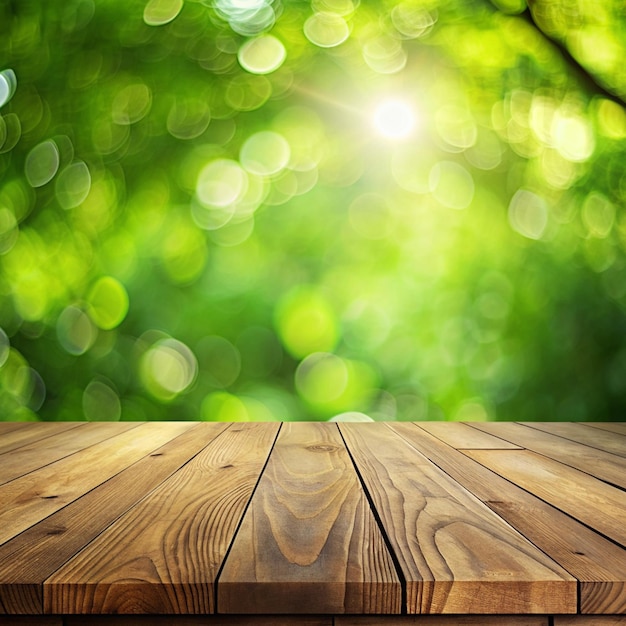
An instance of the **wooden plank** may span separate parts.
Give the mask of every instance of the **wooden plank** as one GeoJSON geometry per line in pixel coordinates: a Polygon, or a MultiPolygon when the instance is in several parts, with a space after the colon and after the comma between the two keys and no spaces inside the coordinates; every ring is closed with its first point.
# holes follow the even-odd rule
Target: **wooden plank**
{"type": "Polygon", "coordinates": [[[164,480],[186,463],[214,438],[227,428],[226,424],[200,424],[184,432],[63,509],[20,534],[16,538],[0,547],[0,613],[43,613],[43,581],[47,578],[121,515],[164,480]]]}
{"type": "Polygon", "coordinates": [[[46,438],[23,446],[14,450],[9,454],[0,455],[0,485],[31,472],[32,471],[68,456],[85,448],[138,426],[138,423],[126,422],[103,422],[101,423],[90,423],[81,428],[66,430],[46,438]]]}
{"type": "Polygon", "coordinates": [[[10,432],[28,427],[33,422],[5,422],[1,421],[0,424],[0,436],[4,436],[10,432]]]}
{"type": "Polygon", "coordinates": [[[554,616],[553,623],[554,626],[626,626],[626,615],[608,615],[606,616],[598,616],[594,617],[586,616],[554,616]]]}
{"type": "Polygon", "coordinates": [[[81,616],[77,617],[69,616],[65,617],[65,626],[333,626],[333,616],[288,616],[282,615],[260,616],[209,615],[205,616],[179,616],[175,615],[161,616],[142,616],[136,615],[130,616],[117,615],[113,616],[81,616]]]}
{"type": "Polygon", "coordinates": [[[581,423],[557,422],[522,422],[523,424],[551,434],[557,435],[576,442],[624,457],[626,457],[626,436],[622,436],[613,432],[608,432],[605,430],[591,427],[581,423]]]}
{"type": "Polygon", "coordinates": [[[378,616],[374,617],[360,616],[339,616],[335,618],[334,626],[548,626],[549,621],[547,616],[479,615],[481,616],[457,615],[453,616],[433,615],[423,616],[378,616]]]}
{"type": "Polygon", "coordinates": [[[583,424],[587,426],[604,430],[618,434],[625,435],[626,437],[626,422],[583,422],[583,424]]]}
{"type": "Polygon", "coordinates": [[[501,477],[413,425],[397,423],[389,426],[406,438],[418,449],[452,477],[469,490],[580,581],[580,609],[582,613],[626,613],[626,551],[569,516],[501,477]]]}
{"type": "Polygon", "coordinates": [[[275,423],[232,425],[188,463],[107,529],[44,583],[44,612],[70,614],[108,613],[129,614],[204,614],[214,612],[214,581],[274,441],[279,425],[275,423]]]}
{"type": "Polygon", "coordinates": [[[462,452],[507,479],[624,546],[626,546],[626,498],[624,492],[578,470],[567,466],[530,451],[469,450],[462,452]]]}
{"type": "Polygon", "coordinates": [[[0,442],[0,454],[4,454],[11,451],[34,442],[68,430],[74,429],[85,426],[87,422],[35,422],[28,424],[28,428],[24,428],[14,429],[7,433],[3,433],[0,442]]]}
{"type": "Polygon", "coordinates": [[[0,545],[24,530],[60,509],[181,433],[190,428],[194,423],[180,422],[157,422],[149,424],[144,424],[21,477],[0,486],[0,545]]]}
{"type": "Polygon", "coordinates": [[[290,423],[284,424],[266,469],[239,531],[218,582],[218,609],[220,613],[313,613],[400,613],[401,587],[391,559],[335,423],[290,423]]]}
{"type": "Polygon", "coordinates": [[[468,423],[458,422],[445,422],[425,421],[420,423],[420,427],[456,449],[518,449],[520,446],[493,435],[472,428],[468,423]]]}
{"type": "Polygon", "coordinates": [[[598,478],[626,489],[626,463],[625,458],[536,429],[520,424],[509,422],[491,422],[489,423],[476,423],[474,427],[483,431],[503,438],[518,444],[527,449],[585,472],[598,478]]]}
{"type": "Polygon", "coordinates": [[[576,610],[576,580],[472,495],[383,423],[375,424],[347,424],[339,426],[360,474],[381,518],[384,529],[402,569],[407,587],[407,613],[497,614],[569,612],[576,610]]]}

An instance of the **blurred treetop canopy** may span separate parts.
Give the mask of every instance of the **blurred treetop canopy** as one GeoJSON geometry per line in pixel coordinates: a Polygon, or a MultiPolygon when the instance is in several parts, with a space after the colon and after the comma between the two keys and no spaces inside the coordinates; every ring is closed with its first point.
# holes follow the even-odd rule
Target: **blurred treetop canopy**
{"type": "Polygon", "coordinates": [[[618,0],[447,0],[4,0],[0,5],[0,420],[224,420],[429,419],[620,420],[626,401],[626,176],[626,12],[618,0]]]}

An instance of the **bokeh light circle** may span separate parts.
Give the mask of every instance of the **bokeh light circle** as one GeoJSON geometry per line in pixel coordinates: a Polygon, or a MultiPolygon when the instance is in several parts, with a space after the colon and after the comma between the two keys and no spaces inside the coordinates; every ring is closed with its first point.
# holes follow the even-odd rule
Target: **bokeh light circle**
{"type": "Polygon", "coordinates": [[[277,174],[286,167],[289,162],[291,153],[289,144],[281,134],[271,131],[260,131],[248,138],[243,145],[240,152],[240,161],[243,166],[248,172],[262,176],[271,176],[277,174]]]}
{"type": "Polygon", "coordinates": [[[285,47],[281,41],[272,35],[264,35],[245,42],[240,48],[238,52],[238,59],[241,66],[247,71],[253,74],[268,74],[275,71],[282,65],[286,58],[287,54],[285,47]]]}

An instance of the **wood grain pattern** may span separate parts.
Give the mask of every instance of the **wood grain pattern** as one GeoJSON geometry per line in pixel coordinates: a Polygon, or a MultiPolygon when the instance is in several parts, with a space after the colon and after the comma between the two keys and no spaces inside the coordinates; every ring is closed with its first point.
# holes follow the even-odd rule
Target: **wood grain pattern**
{"type": "Polygon", "coordinates": [[[21,447],[59,433],[87,425],[83,422],[39,422],[28,424],[28,428],[14,428],[2,433],[0,441],[0,454],[6,453],[21,447]]]}
{"type": "Polygon", "coordinates": [[[0,547],[0,613],[29,613],[34,614],[43,612],[43,582],[122,514],[187,462],[226,428],[228,424],[199,424],[184,432],[99,486],[54,514],[28,529],[0,547]]]}
{"type": "Polygon", "coordinates": [[[391,559],[336,426],[328,423],[291,423],[284,424],[267,467],[239,531],[218,582],[218,608],[221,613],[400,613],[401,587],[391,559]]]}
{"type": "Polygon", "coordinates": [[[452,616],[439,616],[430,615],[426,616],[378,616],[374,617],[358,616],[336,616],[334,626],[549,626],[548,616],[519,616],[503,615],[491,616],[487,615],[473,616],[456,615],[452,616]]]}
{"type": "Polygon", "coordinates": [[[467,450],[465,454],[519,486],[525,489],[626,547],[626,498],[624,492],[580,471],[527,450],[502,452],[497,450],[467,450]]]}
{"type": "Polygon", "coordinates": [[[194,424],[179,422],[159,422],[156,428],[150,424],[144,424],[79,452],[0,486],[0,545],[24,530],[60,509],[174,437],[189,429],[194,424]]]}
{"type": "Polygon", "coordinates": [[[410,424],[395,424],[390,426],[409,440],[417,448],[454,479],[464,486],[579,580],[580,592],[580,609],[582,613],[617,613],[626,612],[626,551],[574,519],[533,495],[518,487],[423,431],[420,422],[419,429],[410,424]]]}
{"type": "Polygon", "coordinates": [[[214,581],[242,514],[260,474],[279,428],[278,424],[244,424],[231,426],[187,464],[112,525],[44,583],[44,605],[46,613],[91,613],[146,614],[155,613],[203,614],[214,612],[214,581]]]}
{"type": "Polygon", "coordinates": [[[203,616],[141,616],[137,615],[129,616],[115,615],[117,616],[92,616],[66,617],[64,626],[333,626],[333,616],[296,616],[274,615],[262,616],[258,615],[246,616],[211,615],[203,616]]]}
{"type": "Polygon", "coordinates": [[[584,425],[591,427],[600,429],[619,434],[626,436],[626,422],[583,422],[584,425]]]}
{"type": "Polygon", "coordinates": [[[428,422],[420,422],[420,427],[456,449],[513,449],[520,448],[520,446],[505,440],[495,435],[477,430],[466,423],[458,422],[438,422],[434,421],[428,422]]]}
{"type": "Polygon", "coordinates": [[[553,622],[554,626],[626,626],[626,615],[612,615],[610,616],[598,616],[594,617],[586,616],[555,616],[553,622]]]}
{"type": "Polygon", "coordinates": [[[624,458],[583,444],[516,423],[498,422],[476,423],[473,427],[483,432],[493,434],[518,444],[527,449],[580,470],[595,477],[626,489],[626,475],[624,458]]]}
{"type": "Polygon", "coordinates": [[[0,454],[0,485],[29,473],[34,470],[71,455],[76,452],[138,426],[138,424],[130,422],[110,423],[104,422],[102,423],[94,423],[87,428],[75,428],[62,431],[14,450],[9,454],[0,454]]]}
{"type": "Polygon", "coordinates": [[[479,501],[384,424],[351,424],[340,429],[383,523],[384,528],[402,568],[407,586],[407,612],[412,613],[471,613],[490,614],[575,612],[576,580],[479,501]]]}
{"type": "Polygon", "coordinates": [[[593,428],[582,423],[554,422],[522,422],[524,425],[580,443],[624,457],[626,457],[626,436],[622,436],[616,433],[597,428],[593,428]]]}

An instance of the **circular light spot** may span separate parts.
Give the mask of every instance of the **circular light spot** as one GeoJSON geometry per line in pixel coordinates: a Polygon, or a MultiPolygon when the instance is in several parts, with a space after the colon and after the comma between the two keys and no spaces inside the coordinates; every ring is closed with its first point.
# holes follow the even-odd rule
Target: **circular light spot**
{"type": "Polygon", "coordinates": [[[478,132],[476,123],[470,112],[464,107],[453,105],[445,105],[437,111],[435,118],[435,125],[440,136],[448,145],[451,149],[450,152],[458,152],[472,146],[476,143],[478,132]]]}
{"type": "Polygon", "coordinates": [[[408,57],[400,41],[390,36],[384,35],[368,39],[363,48],[363,57],[368,66],[377,73],[382,74],[392,74],[401,71],[406,65],[408,57]]]}
{"type": "Polygon", "coordinates": [[[10,69],[7,69],[0,72],[0,107],[4,106],[13,96],[17,87],[17,79],[14,71],[10,69]]]}
{"type": "Polygon", "coordinates": [[[13,113],[10,113],[1,118],[0,125],[3,129],[2,133],[3,139],[0,143],[0,154],[8,152],[13,149],[18,142],[22,133],[20,120],[17,115],[13,113]]]}
{"type": "Polygon", "coordinates": [[[167,338],[157,341],[143,356],[140,366],[142,381],[150,393],[161,400],[170,400],[190,387],[195,380],[198,370],[197,360],[192,351],[183,343],[171,338],[167,338]]]}
{"type": "Polygon", "coordinates": [[[25,161],[25,175],[30,185],[35,188],[43,186],[47,183],[54,177],[58,170],[60,162],[59,150],[53,140],[47,140],[34,147],[28,154],[25,161]]]}
{"type": "Polygon", "coordinates": [[[251,420],[245,403],[238,397],[226,392],[216,392],[205,397],[202,403],[201,410],[202,420],[209,421],[243,422],[251,420]]]}
{"type": "Polygon", "coordinates": [[[424,36],[432,30],[437,18],[436,14],[431,13],[420,6],[409,2],[401,2],[391,10],[391,19],[394,26],[399,33],[403,36],[410,39],[424,36]]]}
{"type": "Polygon", "coordinates": [[[582,219],[591,236],[599,238],[604,238],[608,236],[612,229],[615,221],[616,211],[614,205],[603,195],[598,192],[591,192],[586,198],[583,204],[582,211],[582,219]]]}
{"type": "Polygon", "coordinates": [[[256,35],[270,28],[274,25],[276,17],[275,12],[271,4],[271,0],[215,0],[214,6],[217,14],[229,23],[232,30],[237,33],[244,36],[251,36],[256,35]]]}
{"type": "Polygon", "coordinates": [[[64,349],[69,353],[75,355],[80,355],[85,353],[93,344],[97,336],[97,331],[87,314],[80,309],[74,306],[69,306],[63,310],[57,321],[56,329],[59,342],[64,349]]]}
{"type": "Polygon", "coordinates": [[[276,174],[286,167],[290,158],[290,147],[286,140],[279,134],[272,131],[261,131],[248,138],[241,148],[240,157],[240,161],[244,168],[250,172],[262,176],[270,176],[276,174]]]}
{"type": "Polygon", "coordinates": [[[360,412],[351,411],[342,413],[330,418],[329,422],[375,422],[372,418],[365,414],[360,412]]]}
{"type": "Polygon", "coordinates": [[[350,32],[349,27],[345,19],[338,14],[325,12],[318,12],[307,19],[304,25],[304,34],[310,42],[320,47],[327,48],[334,47],[339,45],[348,39],[350,32]]]}
{"type": "Polygon", "coordinates": [[[405,102],[397,100],[390,100],[382,103],[374,110],[373,121],[376,130],[382,135],[390,139],[402,139],[410,136],[414,129],[415,125],[415,117],[413,109],[405,102]]]}
{"type": "Polygon", "coordinates": [[[183,0],[150,0],[144,10],[143,16],[145,23],[151,26],[157,26],[167,24],[176,18],[182,9],[183,5],[183,0]]]}
{"type": "Polygon", "coordinates": [[[116,124],[125,125],[136,123],[145,117],[151,108],[152,96],[150,89],[143,83],[135,83],[123,88],[116,96],[113,102],[113,119],[116,124]]]}
{"type": "Polygon", "coordinates": [[[467,208],[472,202],[474,195],[475,187],[473,179],[470,173],[462,166],[454,162],[448,161],[443,161],[434,165],[430,173],[429,180],[431,193],[441,204],[449,208],[460,210],[467,208]]]}
{"type": "Polygon", "coordinates": [[[84,390],[82,398],[82,405],[85,418],[89,421],[119,421],[121,416],[121,404],[120,399],[115,391],[108,385],[98,380],[92,380],[84,390]]]}
{"type": "Polygon", "coordinates": [[[203,168],[198,177],[196,188],[196,194],[201,203],[207,206],[220,207],[225,207],[236,202],[246,193],[248,185],[247,174],[237,162],[229,159],[218,159],[211,162],[203,168]]]}
{"type": "Polygon", "coordinates": [[[257,109],[264,105],[270,97],[272,93],[272,88],[271,84],[265,76],[244,74],[234,77],[228,84],[224,97],[227,104],[236,111],[252,111],[257,109]]]}
{"type": "Polygon", "coordinates": [[[322,295],[312,288],[300,287],[288,293],[279,303],[276,313],[276,322],[279,336],[286,348],[293,356],[301,358],[313,352],[319,352],[332,350],[338,341],[339,331],[336,316],[330,304],[322,295]]]}
{"type": "Polygon", "coordinates": [[[83,161],[79,161],[70,165],[61,171],[58,177],[55,185],[55,189],[58,201],[62,208],[68,210],[76,207],[82,203],[87,197],[91,188],[91,176],[87,165],[83,161]]]}
{"type": "Polygon", "coordinates": [[[16,218],[12,211],[6,208],[0,208],[0,255],[5,254],[11,250],[15,244],[17,240],[19,232],[16,218]]]}
{"type": "Polygon", "coordinates": [[[8,337],[5,332],[1,327],[0,329],[0,368],[4,366],[7,361],[9,357],[10,351],[10,343],[8,337]]]}
{"type": "Polygon", "coordinates": [[[349,373],[345,361],[334,354],[326,353],[314,353],[305,358],[297,368],[295,376],[296,387],[301,396],[308,402],[315,405],[323,405],[331,403],[341,397],[347,388],[349,373]]]}
{"type": "Polygon", "coordinates": [[[209,125],[211,118],[210,110],[207,104],[202,100],[194,98],[179,100],[171,107],[167,119],[167,128],[169,133],[176,138],[186,140],[193,139],[200,136],[205,132],[209,125]]]}
{"type": "Polygon", "coordinates": [[[283,63],[286,57],[286,50],[282,42],[272,35],[266,35],[250,40],[244,43],[239,50],[238,57],[239,62],[244,69],[253,74],[268,74],[278,69],[283,63]]]}
{"type": "Polygon", "coordinates": [[[104,330],[109,330],[115,328],[124,320],[129,308],[129,300],[127,292],[123,285],[113,277],[106,276],[99,279],[92,288],[89,293],[87,298],[89,315],[95,324],[100,328],[104,330]]]}
{"type": "Polygon", "coordinates": [[[520,189],[514,195],[509,205],[509,221],[514,230],[525,237],[536,240],[541,238],[547,225],[548,219],[548,215],[546,203],[542,198],[531,192],[524,189],[520,189]]]}
{"type": "Polygon", "coordinates": [[[196,349],[201,370],[205,375],[211,385],[215,387],[224,388],[228,387],[236,381],[241,371],[241,359],[239,351],[225,338],[218,336],[210,336],[202,339],[199,343],[196,349]]]}

